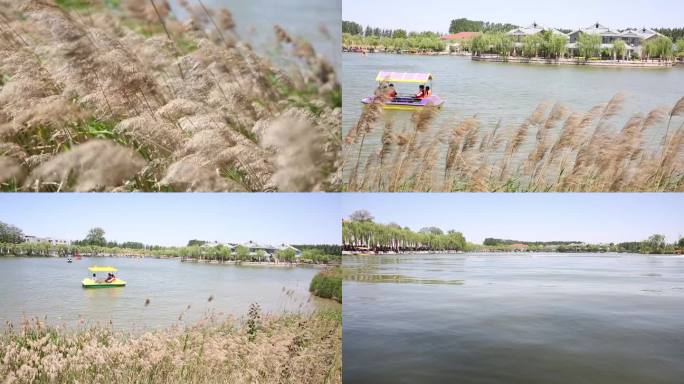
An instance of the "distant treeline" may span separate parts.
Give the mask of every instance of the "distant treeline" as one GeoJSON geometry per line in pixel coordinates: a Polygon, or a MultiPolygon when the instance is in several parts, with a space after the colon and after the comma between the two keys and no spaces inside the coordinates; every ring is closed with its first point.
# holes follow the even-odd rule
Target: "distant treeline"
{"type": "Polygon", "coordinates": [[[529,246],[536,246],[559,245],[566,245],[576,243],[582,243],[578,241],[549,241],[545,242],[535,241],[532,242],[516,240],[506,239],[489,238],[485,238],[483,245],[488,246],[513,245],[511,244],[525,244],[529,246]]]}
{"type": "Polygon", "coordinates": [[[451,21],[449,29],[449,33],[468,32],[507,32],[519,27],[517,25],[506,23],[496,23],[480,21],[470,20],[466,18],[459,18],[451,21]]]}
{"type": "Polygon", "coordinates": [[[408,32],[406,29],[384,29],[376,27],[366,26],[365,28],[359,24],[351,21],[343,21],[342,28],[343,34],[347,33],[354,36],[359,35],[366,37],[404,38],[426,36],[439,37],[440,33],[429,31],[418,32],[412,31],[408,32]]]}
{"type": "Polygon", "coordinates": [[[662,34],[668,37],[673,41],[678,41],[676,40],[684,39],[684,28],[655,28],[654,30],[657,32],[662,34]]]}
{"type": "Polygon", "coordinates": [[[489,247],[489,250],[509,250],[511,245],[516,244],[524,244],[528,246],[528,250],[533,251],[554,251],[562,253],[597,252],[611,252],[652,254],[673,253],[680,253],[684,248],[684,238],[680,238],[677,242],[671,243],[667,243],[664,236],[659,234],[654,234],[647,239],[642,241],[638,241],[603,244],[593,244],[583,243],[579,241],[564,241],[532,242],[506,239],[486,238],[483,243],[484,247],[489,247]]]}

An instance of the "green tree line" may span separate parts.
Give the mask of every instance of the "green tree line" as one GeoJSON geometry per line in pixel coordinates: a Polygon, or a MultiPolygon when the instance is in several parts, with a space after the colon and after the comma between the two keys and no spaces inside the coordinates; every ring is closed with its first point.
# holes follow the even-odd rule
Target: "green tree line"
{"type": "Polygon", "coordinates": [[[652,30],[654,30],[659,33],[663,34],[665,36],[669,37],[672,41],[676,41],[682,39],[684,39],[684,28],[656,28],[652,30]]]}
{"type": "MultiPolygon", "coordinates": [[[[107,255],[124,256],[165,257],[174,257],[221,261],[270,261],[265,251],[260,250],[253,254],[245,246],[238,246],[234,249],[221,245],[210,247],[201,247],[207,241],[195,240],[190,240],[186,247],[147,246],[139,242],[120,242],[106,241],[104,229],[97,227],[91,229],[83,240],[75,241],[70,245],[60,244],[51,244],[47,242],[24,242],[24,235],[22,230],[12,225],[0,222],[0,255],[28,256],[37,257],[60,256],[64,257],[73,255],[77,253],[88,256],[103,256],[107,255]]],[[[339,245],[302,245],[302,252],[301,262],[323,264],[341,262],[341,251],[339,245]]],[[[292,262],[296,260],[295,251],[291,249],[277,250],[275,256],[278,260],[292,262]]]]}
{"type": "Polygon", "coordinates": [[[439,33],[427,31],[421,32],[408,32],[404,29],[384,29],[368,26],[364,28],[360,24],[349,21],[343,21],[342,26],[343,37],[342,41],[344,47],[348,48],[353,47],[359,47],[377,49],[381,49],[387,51],[403,51],[410,50],[433,51],[443,51],[446,46],[439,33]]]}
{"type": "Polygon", "coordinates": [[[470,20],[465,18],[451,20],[449,29],[449,33],[468,32],[507,32],[519,27],[516,25],[505,23],[496,23],[480,21],[470,20]]]}
{"type": "Polygon", "coordinates": [[[416,34],[404,38],[400,37],[381,37],[373,36],[353,35],[346,33],[342,37],[343,47],[348,48],[356,47],[369,48],[376,50],[381,50],[393,52],[410,51],[418,51],[437,52],[444,51],[446,47],[445,43],[438,35],[430,33],[416,34]]]}
{"type": "Polygon", "coordinates": [[[578,241],[535,241],[531,242],[516,240],[507,239],[489,238],[485,238],[482,245],[489,246],[496,246],[518,244],[525,244],[529,246],[536,246],[559,245],[564,245],[576,243],[581,243],[578,241]]]}
{"type": "Polygon", "coordinates": [[[343,250],[352,251],[358,251],[367,250],[377,252],[385,252],[390,251],[399,252],[422,251],[460,251],[466,248],[466,241],[462,233],[452,230],[445,232],[438,228],[432,227],[424,228],[417,232],[394,223],[386,224],[375,223],[369,214],[365,216],[366,211],[357,211],[350,216],[350,220],[343,222],[342,230],[343,250]]]}
{"type": "Polygon", "coordinates": [[[584,243],[577,241],[549,241],[545,242],[535,241],[524,241],[507,239],[487,238],[482,242],[487,250],[497,249],[503,251],[508,250],[512,244],[524,244],[528,246],[530,251],[554,251],[562,253],[580,253],[608,252],[631,253],[653,254],[674,253],[684,251],[684,237],[673,243],[667,243],[664,236],[659,234],[654,234],[647,239],[640,241],[625,242],[604,244],[594,244],[584,243]]]}

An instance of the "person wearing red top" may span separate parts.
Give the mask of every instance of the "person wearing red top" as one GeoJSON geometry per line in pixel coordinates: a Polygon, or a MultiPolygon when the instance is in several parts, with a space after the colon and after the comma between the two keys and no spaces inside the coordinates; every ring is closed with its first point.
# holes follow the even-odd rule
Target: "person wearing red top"
{"type": "Polygon", "coordinates": [[[397,95],[397,93],[394,87],[394,84],[389,84],[389,87],[387,95],[389,98],[394,99],[397,95]]]}
{"type": "Polygon", "coordinates": [[[424,85],[420,85],[419,87],[419,91],[415,96],[416,99],[421,99],[425,97],[426,96],[425,91],[425,87],[424,85]]]}

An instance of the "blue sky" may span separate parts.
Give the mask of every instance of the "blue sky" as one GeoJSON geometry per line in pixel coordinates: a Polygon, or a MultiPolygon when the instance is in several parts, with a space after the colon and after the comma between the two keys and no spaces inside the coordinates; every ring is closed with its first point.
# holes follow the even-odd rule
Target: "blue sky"
{"type": "Polygon", "coordinates": [[[572,29],[589,25],[598,21],[607,26],[616,28],[633,27],[684,27],[684,0],[580,0],[564,1],[518,0],[513,1],[497,0],[431,0],[422,2],[403,0],[343,0],[342,16],[344,20],[355,21],[361,24],[394,29],[399,28],[418,31],[428,30],[432,31],[447,32],[451,20],[459,18],[524,25],[529,25],[533,21],[549,26],[572,29]]]}
{"type": "Polygon", "coordinates": [[[558,193],[536,194],[519,193],[511,194],[468,194],[462,193],[442,194],[394,193],[390,194],[345,194],[342,203],[342,213],[346,219],[352,211],[367,208],[375,217],[375,221],[383,223],[395,222],[416,230],[428,226],[436,226],[445,230],[454,229],[462,232],[468,241],[480,243],[487,237],[503,238],[529,241],[574,240],[588,242],[613,242],[642,240],[655,233],[664,234],[670,242],[677,240],[684,232],[684,193],[673,194],[660,193],[654,194],[578,194],[558,193]]]}
{"type": "Polygon", "coordinates": [[[204,194],[200,193],[182,194],[139,194],[135,193],[113,194],[20,194],[2,193],[0,197],[0,221],[16,225],[28,234],[44,237],[53,237],[72,240],[84,238],[90,228],[99,226],[105,229],[107,239],[118,241],[139,241],[147,244],[170,245],[185,245],[190,238],[230,242],[245,242],[250,240],[275,244],[285,243],[300,244],[322,243],[339,244],[341,236],[340,205],[339,194],[323,193],[289,194],[284,193],[204,194]]]}

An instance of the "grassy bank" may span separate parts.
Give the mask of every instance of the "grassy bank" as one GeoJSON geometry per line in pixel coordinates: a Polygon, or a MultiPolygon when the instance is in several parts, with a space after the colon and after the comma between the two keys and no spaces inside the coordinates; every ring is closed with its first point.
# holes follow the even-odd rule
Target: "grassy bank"
{"type": "Polygon", "coordinates": [[[309,290],[311,292],[315,295],[323,298],[327,298],[342,302],[342,267],[334,267],[322,271],[315,275],[311,282],[309,290]]]}
{"type": "Polygon", "coordinates": [[[341,383],[341,313],[339,309],[306,316],[290,314],[271,316],[260,314],[258,306],[253,305],[244,321],[209,317],[189,328],[178,327],[137,335],[113,331],[104,327],[91,327],[75,330],[46,326],[40,320],[27,321],[17,327],[8,326],[0,337],[0,377],[5,378],[4,383],[314,383],[341,383]]]}
{"type": "Polygon", "coordinates": [[[0,144],[0,191],[338,191],[341,92],[333,66],[309,44],[275,25],[273,38],[281,64],[275,65],[237,36],[234,26],[242,20],[234,20],[229,10],[204,8],[195,2],[179,2],[190,19],[180,22],[165,1],[101,0],[47,2],[34,0],[18,2],[3,1],[0,10],[0,144]]]}
{"type": "Polygon", "coordinates": [[[345,169],[348,173],[343,189],[347,191],[376,191],[388,192],[411,191],[494,191],[525,192],[684,191],[684,97],[671,107],[642,112],[624,111],[625,94],[617,94],[612,99],[585,112],[571,110],[563,104],[541,103],[522,124],[506,126],[500,122],[489,128],[476,116],[452,120],[441,126],[433,123],[439,110],[428,108],[415,112],[408,127],[400,130],[391,119],[385,119],[382,103],[376,103],[365,108],[356,126],[345,137],[345,169]],[[372,134],[382,135],[375,148],[364,148],[365,137],[372,134]],[[616,119],[627,114],[632,116],[621,128],[617,126],[616,119]]]}

